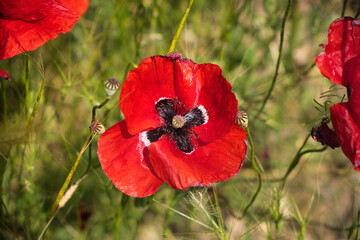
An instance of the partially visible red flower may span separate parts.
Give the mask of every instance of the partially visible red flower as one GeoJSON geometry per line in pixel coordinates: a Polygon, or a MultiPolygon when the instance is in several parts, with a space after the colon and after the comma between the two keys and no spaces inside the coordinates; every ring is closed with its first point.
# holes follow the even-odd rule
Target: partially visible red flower
{"type": "Polygon", "coordinates": [[[181,58],[181,54],[171,54],[166,56],[155,56],[147,58],[136,68],[129,72],[121,90],[119,105],[126,119],[108,129],[100,137],[98,143],[98,156],[103,169],[115,186],[126,194],[136,197],[144,197],[154,194],[163,182],[176,189],[184,190],[191,186],[203,186],[215,182],[224,181],[236,175],[242,165],[247,150],[246,131],[235,123],[237,112],[237,100],[231,90],[231,86],[222,75],[222,70],[215,64],[196,64],[192,60],[181,58]]]}
{"type": "Polygon", "coordinates": [[[345,63],[344,68],[343,77],[343,81],[348,83],[349,102],[340,103],[333,105],[330,109],[331,114],[331,118],[335,132],[339,138],[342,149],[345,155],[350,159],[354,166],[357,171],[360,171],[360,55],[356,57],[351,59],[345,63]]]}
{"type": "Polygon", "coordinates": [[[317,66],[322,74],[333,82],[340,85],[347,87],[349,102],[344,102],[333,105],[330,109],[331,119],[335,132],[339,139],[341,147],[344,153],[350,160],[357,171],[360,171],[360,66],[360,19],[355,19],[348,17],[335,20],[329,27],[328,41],[328,45],[322,45],[326,51],[317,56],[316,61],[317,66]]]}
{"type": "Polygon", "coordinates": [[[322,74],[333,82],[340,85],[347,86],[342,80],[343,66],[345,62],[354,57],[360,54],[360,19],[354,19],[350,17],[345,17],[336,20],[330,24],[329,28],[328,37],[328,45],[324,44],[320,45],[324,48],[324,52],[320,54],[316,57],[316,64],[322,74]]]}
{"type": "Polygon", "coordinates": [[[9,81],[11,81],[10,76],[10,74],[3,70],[0,70],[0,79],[5,79],[9,81]]]}
{"type": "Polygon", "coordinates": [[[0,0],[0,60],[10,58],[20,53],[37,49],[50,39],[54,39],[61,33],[68,32],[77,21],[88,6],[88,0],[75,1],[67,0],[0,0]]]}

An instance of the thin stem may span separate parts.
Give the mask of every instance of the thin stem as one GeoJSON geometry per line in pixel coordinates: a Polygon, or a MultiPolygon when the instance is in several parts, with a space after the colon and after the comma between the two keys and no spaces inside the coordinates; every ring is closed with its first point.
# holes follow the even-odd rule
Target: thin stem
{"type": "Polygon", "coordinates": [[[47,229],[51,223],[58,212],[59,209],[56,210],[56,211],[51,217],[48,221],[46,225],[38,238],[38,240],[39,240],[43,239],[45,233],[47,229]]]}
{"type": "Polygon", "coordinates": [[[359,1],[359,6],[354,18],[358,18],[360,15],[360,3],[359,1]]]}
{"type": "MultiPolygon", "coordinates": [[[[95,121],[96,117],[96,109],[100,109],[110,101],[110,98],[106,98],[100,105],[97,105],[93,106],[92,111],[92,118],[91,123],[95,121]]],[[[86,170],[84,174],[84,175],[88,173],[90,169],[91,164],[92,152],[92,144],[90,141],[89,146],[88,163],[88,165],[86,170]]]]}
{"type": "Polygon", "coordinates": [[[2,94],[3,108],[3,115],[4,113],[3,117],[4,119],[3,118],[4,122],[7,118],[7,99],[6,94],[5,85],[2,80],[1,78],[0,81],[0,85],[2,90],[2,94]]]}
{"type": "Polygon", "coordinates": [[[217,215],[219,225],[219,229],[221,236],[223,240],[228,239],[228,238],[225,231],[224,230],[224,223],[223,218],[221,212],[220,205],[218,200],[218,196],[216,188],[216,187],[213,183],[212,188],[213,192],[215,201],[215,204],[217,215]]]}
{"type": "Polygon", "coordinates": [[[248,127],[245,127],[245,129],[247,133],[248,141],[250,145],[251,149],[251,153],[250,157],[252,165],[254,169],[257,173],[258,177],[258,183],[259,181],[258,187],[254,195],[249,203],[245,208],[243,212],[243,216],[245,216],[246,213],[252,204],[253,204],[257,197],[262,187],[262,175],[255,161],[254,154],[254,148],[253,141],[251,136],[250,131],[248,127]]]}
{"type": "Polygon", "coordinates": [[[281,203],[281,197],[282,189],[278,189],[276,197],[276,209],[274,218],[276,230],[276,235],[277,237],[280,231],[282,221],[283,217],[283,216],[280,211],[281,203]]]}
{"type": "Polygon", "coordinates": [[[100,109],[110,101],[110,98],[106,98],[100,105],[97,105],[93,106],[92,113],[92,122],[95,121],[96,115],[96,109],[100,109]]]}
{"type": "Polygon", "coordinates": [[[160,202],[154,199],[153,200],[153,201],[161,205],[162,205],[178,214],[190,220],[195,222],[204,227],[210,230],[212,230],[214,229],[209,226],[193,218],[186,215],[175,209],[160,202]]]}
{"type": "Polygon", "coordinates": [[[33,125],[34,120],[37,112],[41,97],[43,92],[45,81],[45,75],[44,70],[45,69],[41,68],[42,79],[42,83],[38,94],[33,107],[28,123],[28,128],[31,129],[33,125]]]}
{"type": "Polygon", "coordinates": [[[282,23],[280,37],[279,53],[277,61],[276,66],[275,72],[271,83],[270,89],[269,89],[267,94],[263,101],[262,105],[255,118],[256,118],[261,114],[264,109],[267,102],[271,95],[273,90],[276,83],[277,78],[281,60],[284,38],[285,26],[287,18],[289,14],[292,3],[292,0],[288,0],[288,2],[283,19],[282,18],[282,23]]]}
{"type": "Polygon", "coordinates": [[[182,29],[184,25],[189,13],[194,1],[195,0],[189,0],[189,2],[187,8],[183,17],[181,20],[180,24],[179,24],[178,28],[175,33],[169,49],[167,53],[168,54],[174,51],[175,47],[176,44],[179,38],[182,31],[182,29]]]}
{"type": "Polygon", "coordinates": [[[344,0],[343,3],[342,12],[341,13],[341,17],[344,17],[345,13],[346,6],[347,4],[347,0],[344,0]]]}
{"type": "Polygon", "coordinates": [[[318,149],[310,149],[303,151],[302,150],[305,146],[311,134],[309,133],[308,133],[302,145],[299,149],[294,157],[282,179],[282,189],[284,188],[286,181],[287,177],[298,164],[302,156],[309,153],[316,152],[322,152],[326,150],[327,148],[327,146],[322,147],[324,148],[318,149]]]}
{"type": "Polygon", "coordinates": [[[29,120],[30,116],[29,112],[30,104],[30,95],[29,84],[30,86],[29,79],[29,56],[25,55],[25,76],[24,80],[25,84],[25,105],[26,113],[25,111],[26,119],[29,120]]]}
{"type": "Polygon", "coordinates": [[[59,203],[65,192],[68,187],[69,184],[77,167],[84,152],[85,151],[88,144],[92,139],[93,132],[90,132],[84,144],[79,153],[75,162],[66,179],[59,192],[55,201],[52,206],[50,213],[50,217],[52,217],[54,215],[59,203]]]}

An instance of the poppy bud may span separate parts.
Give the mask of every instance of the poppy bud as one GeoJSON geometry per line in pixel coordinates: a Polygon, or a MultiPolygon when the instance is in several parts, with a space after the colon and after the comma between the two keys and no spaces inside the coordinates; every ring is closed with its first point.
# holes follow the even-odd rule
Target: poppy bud
{"type": "Polygon", "coordinates": [[[238,111],[237,116],[235,120],[235,123],[243,127],[247,127],[248,125],[248,116],[246,112],[242,111],[238,111]]]}
{"type": "Polygon", "coordinates": [[[319,126],[314,126],[311,131],[311,135],[314,140],[321,143],[322,145],[326,145],[331,147],[333,149],[337,147],[340,147],[340,143],[338,137],[334,131],[329,128],[325,119],[324,118],[319,126]]]}
{"type": "Polygon", "coordinates": [[[106,79],[104,83],[105,85],[105,91],[107,95],[108,98],[110,98],[116,91],[120,86],[120,82],[115,78],[110,78],[106,79]]]}
{"type": "Polygon", "coordinates": [[[96,120],[92,122],[89,128],[92,133],[98,135],[100,135],[105,132],[105,127],[98,121],[96,120]]]}

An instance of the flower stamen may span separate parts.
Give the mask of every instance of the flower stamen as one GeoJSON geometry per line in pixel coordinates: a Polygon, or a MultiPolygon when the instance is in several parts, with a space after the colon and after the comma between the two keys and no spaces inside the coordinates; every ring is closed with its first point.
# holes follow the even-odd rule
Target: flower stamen
{"type": "Polygon", "coordinates": [[[172,126],[175,128],[182,128],[184,126],[185,122],[186,122],[184,117],[180,115],[175,115],[172,119],[172,126]]]}

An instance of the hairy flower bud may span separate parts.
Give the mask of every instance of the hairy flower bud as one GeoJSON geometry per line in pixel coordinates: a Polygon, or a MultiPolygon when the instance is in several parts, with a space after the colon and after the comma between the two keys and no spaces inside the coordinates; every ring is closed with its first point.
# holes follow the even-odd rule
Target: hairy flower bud
{"type": "Polygon", "coordinates": [[[93,131],[93,134],[100,135],[105,132],[105,127],[98,121],[96,120],[92,122],[89,128],[92,133],[93,131]]]}
{"type": "Polygon", "coordinates": [[[314,126],[311,131],[311,135],[314,140],[321,143],[322,145],[326,145],[331,147],[333,149],[339,147],[340,147],[340,142],[338,137],[334,131],[328,127],[326,120],[326,118],[324,118],[319,126],[314,126]]]}

